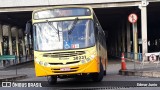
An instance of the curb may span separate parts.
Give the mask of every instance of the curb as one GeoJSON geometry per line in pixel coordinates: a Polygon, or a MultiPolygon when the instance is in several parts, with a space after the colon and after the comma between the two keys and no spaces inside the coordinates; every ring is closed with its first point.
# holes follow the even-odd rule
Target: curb
{"type": "Polygon", "coordinates": [[[0,82],[5,81],[13,81],[23,79],[27,77],[27,75],[22,75],[18,74],[20,75],[0,75],[0,82]]]}
{"type": "Polygon", "coordinates": [[[119,70],[119,74],[121,75],[132,76],[137,76],[150,77],[160,77],[160,71],[143,71],[129,70],[119,70]]]}

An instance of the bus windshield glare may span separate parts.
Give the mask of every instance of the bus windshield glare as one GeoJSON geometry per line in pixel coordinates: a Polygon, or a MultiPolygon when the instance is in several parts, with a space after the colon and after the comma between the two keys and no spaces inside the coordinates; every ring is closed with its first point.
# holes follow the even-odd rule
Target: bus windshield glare
{"type": "Polygon", "coordinates": [[[45,19],[52,18],[63,17],[78,16],[87,16],[91,15],[91,11],[89,9],[85,8],[55,8],[57,9],[52,9],[40,11],[34,13],[34,19],[45,19]]]}
{"type": "Polygon", "coordinates": [[[39,23],[34,24],[34,29],[33,27],[34,35],[34,49],[37,50],[45,51],[50,50],[61,50],[81,48],[91,47],[91,46],[95,45],[94,28],[93,21],[89,19],[87,20],[79,20],[75,19],[75,20],[62,21],[58,21],[50,22],[52,21],[47,22],[39,23]]]}

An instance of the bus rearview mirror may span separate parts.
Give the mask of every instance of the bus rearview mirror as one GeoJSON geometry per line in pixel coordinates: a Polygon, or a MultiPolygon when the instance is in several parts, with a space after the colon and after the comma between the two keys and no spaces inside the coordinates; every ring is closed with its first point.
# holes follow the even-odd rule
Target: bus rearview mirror
{"type": "Polygon", "coordinates": [[[31,30],[31,24],[32,26],[31,21],[29,21],[26,23],[25,34],[30,34],[31,30]]]}

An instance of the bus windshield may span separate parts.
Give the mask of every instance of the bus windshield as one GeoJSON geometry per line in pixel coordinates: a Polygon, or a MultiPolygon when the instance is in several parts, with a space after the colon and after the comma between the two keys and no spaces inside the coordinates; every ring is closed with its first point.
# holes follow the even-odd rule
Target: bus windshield
{"type": "Polygon", "coordinates": [[[50,50],[60,50],[82,48],[90,47],[94,45],[95,45],[94,28],[93,21],[88,19],[89,20],[77,20],[75,24],[75,20],[61,21],[48,22],[38,23],[34,24],[34,29],[33,27],[34,35],[34,49],[37,50],[45,51],[50,50]]]}

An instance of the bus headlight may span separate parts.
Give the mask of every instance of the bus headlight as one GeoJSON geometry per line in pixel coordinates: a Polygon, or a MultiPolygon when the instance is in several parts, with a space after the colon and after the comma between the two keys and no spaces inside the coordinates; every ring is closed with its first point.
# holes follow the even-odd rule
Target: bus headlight
{"type": "Polygon", "coordinates": [[[45,61],[44,66],[47,66],[49,64],[46,62],[45,61]]]}
{"type": "Polygon", "coordinates": [[[91,55],[90,57],[86,58],[87,63],[88,62],[94,59],[95,57],[95,55],[91,55]]]}
{"type": "Polygon", "coordinates": [[[41,61],[38,63],[43,66],[43,62],[41,61]]]}
{"type": "Polygon", "coordinates": [[[42,66],[49,67],[51,65],[47,62],[44,62],[39,60],[39,58],[38,60],[36,57],[35,62],[41,65],[42,66]]]}
{"type": "Polygon", "coordinates": [[[49,67],[51,65],[47,62],[45,62],[44,65],[45,67],[49,67]]]}
{"type": "Polygon", "coordinates": [[[36,58],[35,61],[36,63],[40,64],[40,60],[36,58]]]}
{"type": "Polygon", "coordinates": [[[95,58],[95,55],[92,55],[90,56],[92,60],[93,59],[95,58]]]}
{"type": "Polygon", "coordinates": [[[88,62],[92,59],[89,58],[87,58],[86,61],[88,62]]]}

